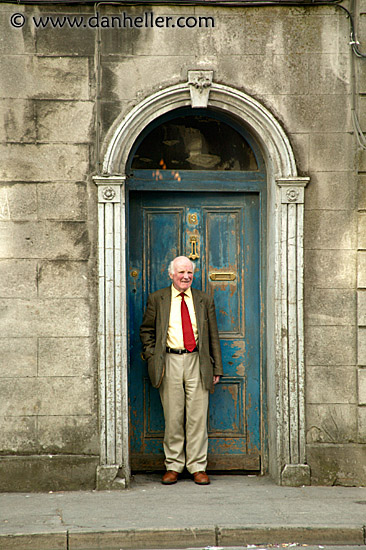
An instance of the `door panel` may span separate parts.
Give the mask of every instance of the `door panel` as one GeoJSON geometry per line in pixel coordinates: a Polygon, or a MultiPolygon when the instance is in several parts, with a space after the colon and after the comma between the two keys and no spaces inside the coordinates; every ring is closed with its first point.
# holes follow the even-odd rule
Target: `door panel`
{"type": "Polygon", "coordinates": [[[143,215],[143,237],[144,247],[143,251],[144,265],[144,275],[145,279],[144,290],[150,293],[160,288],[162,277],[166,276],[169,263],[178,253],[181,248],[183,220],[184,208],[171,209],[143,207],[142,211],[143,215]]]}
{"type": "Polygon", "coordinates": [[[139,330],[148,294],[171,283],[167,273],[169,262],[178,254],[191,255],[196,267],[193,287],[202,289],[214,295],[223,357],[224,375],[210,398],[209,425],[209,469],[260,469],[260,286],[259,281],[260,193],[171,193],[153,192],[147,193],[131,192],[129,222],[129,306],[131,355],[130,360],[130,419],[132,468],[138,470],[162,468],[164,459],[162,445],[164,422],[158,391],[152,388],[148,380],[146,366],[140,357],[141,349],[139,330]]]}
{"type": "Polygon", "coordinates": [[[222,336],[229,337],[243,337],[244,313],[243,302],[244,298],[243,279],[241,270],[243,237],[241,224],[242,218],[242,208],[217,207],[213,209],[204,209],[206,244],[204,265],[207,266],[205,290],[210,289],[213,294],[217,310],[218,321],[222,336]]]}

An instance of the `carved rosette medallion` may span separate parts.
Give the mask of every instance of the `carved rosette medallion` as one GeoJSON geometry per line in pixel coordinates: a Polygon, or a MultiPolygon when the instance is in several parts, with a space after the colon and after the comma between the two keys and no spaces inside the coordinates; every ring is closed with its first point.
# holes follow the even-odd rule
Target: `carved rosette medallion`
{"type": "Polygon", "coordinates": [[[289,189],[286,191],[286,195],[289,202],[296,202],[298,199],[300,194],[298,190],[296,189],[289,189]]]}
{"type": "Polygon", "coordinates": [[[104,188],[102,192],[104,200],[110,201],[114,199],[116,195],[116,193],[115,191],[111,186],[104,188]]]}
{"type": "Polygon", "coordinates": [[[281,178],[277,179],[277,183],[281,190],[281,200],[282,204],[304,204],[304,190],[309,180],[309,177],[293,177],[291,178],[281,178]]]}
{"type": "Polygon", "coordinates": [[[124,185],[125,177],[113,176],[93,176],[93,180],[98,187],[98,203],[117,203],[121,202],[121,188],[124,185]]]}

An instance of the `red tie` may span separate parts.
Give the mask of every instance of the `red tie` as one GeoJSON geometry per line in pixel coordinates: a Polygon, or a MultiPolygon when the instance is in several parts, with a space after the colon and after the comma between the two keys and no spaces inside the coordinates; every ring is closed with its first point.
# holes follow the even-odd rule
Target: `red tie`
{"type": "Polygon", "coordinates": [[[181,308],[182,327],[183,333],[183,338],[185,349],[191,352],[195,349],[196,343],[193,330],[188,308],[184,298],[185,295],[183,291],[180,295],[182,297],[181,308]]]}

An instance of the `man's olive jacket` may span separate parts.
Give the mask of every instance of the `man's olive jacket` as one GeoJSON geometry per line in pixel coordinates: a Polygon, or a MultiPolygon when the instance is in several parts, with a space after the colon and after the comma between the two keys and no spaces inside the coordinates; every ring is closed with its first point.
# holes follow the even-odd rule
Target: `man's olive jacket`
{"type": "MultiPolygon", "coordinates": [[[[170,313],[171,299],[171,285],[169,287],[159,290],[149,295],[140,331],[140,336],[143,347],[143,357],[147,360],[149,376],[153,386],[158,388],[162,381],[165,370],[165,363],[167,336],[170,313]]],[[[223,375],[223,370],[220,345],[216,317],[214,301],[208,294],[196,289],[191,288],[198,332],[198,340],[199,358],[201,377],[204,387],[211,391],[213,387],[213,375],[223,375]]]]}

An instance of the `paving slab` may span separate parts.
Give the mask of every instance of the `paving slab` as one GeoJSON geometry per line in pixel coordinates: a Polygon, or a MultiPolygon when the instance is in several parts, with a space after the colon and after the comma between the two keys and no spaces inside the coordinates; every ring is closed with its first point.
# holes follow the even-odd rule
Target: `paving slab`
{"type": "Polygon", "coordinates": [[[279,487],[266,477],[231,475],[212,475],[210,486],[198,486],[187,476],[171,486],[162,486],[159,474],[136,475],[129,489],[117,491],[95,491],[36,493],[0,493],[0,550],[105,550],[171,548],[243,547],[264,544],[352,545],[365,548],[366,505],[366,487],[279,487]]]}

